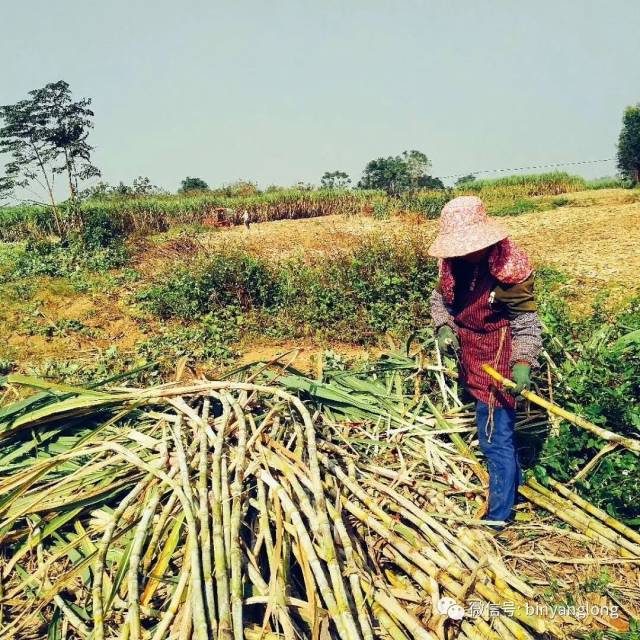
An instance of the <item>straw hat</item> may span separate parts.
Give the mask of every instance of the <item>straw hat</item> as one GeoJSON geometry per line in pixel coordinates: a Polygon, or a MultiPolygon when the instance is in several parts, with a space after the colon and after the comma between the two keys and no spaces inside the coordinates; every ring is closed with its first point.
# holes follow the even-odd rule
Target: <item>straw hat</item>
{"type": "Polygon", "coordinates": [[[508,230],[500,224],[487,216],[486,209],[481,199],[476,196],[460,196],[448,202],[444,207],[441,213],[439,233],[428,251],[430,255],[440,258],[450,258],[466,255],[490,246],[508,237],[508,230]]]}

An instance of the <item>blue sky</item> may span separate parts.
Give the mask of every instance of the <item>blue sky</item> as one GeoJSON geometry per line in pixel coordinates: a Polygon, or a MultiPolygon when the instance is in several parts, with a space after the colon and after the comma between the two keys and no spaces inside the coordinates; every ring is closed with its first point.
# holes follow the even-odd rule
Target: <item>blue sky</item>
{"type": "MultiPolygon", "coordinates": [[[[4,6],[0,51],[3,62],[0,101],[3,105],[25,97],[28,90],[62,78],[69,82],[75,95],[93,97],[95,160],[108,182],[130,181],[139,174],[172,191],[186,175],[199,176],[214,186],[240,178],[254,179],[261,185],[318,182],[324,170],[343,169],[357,180],[367,160],[417,148],[432,158],[434,175],[458,174],[473,170],[614,157],[623,108],[640,100],[640,3],[636,0],[538,0],[528,3],[501,0],[405,1],[355,0],[351,2],[290,0],[220,2],[216,1],[33,0],[4,6]]],[[[590,177],[614,174],[614,163],[568,169],[590,177]]]]}

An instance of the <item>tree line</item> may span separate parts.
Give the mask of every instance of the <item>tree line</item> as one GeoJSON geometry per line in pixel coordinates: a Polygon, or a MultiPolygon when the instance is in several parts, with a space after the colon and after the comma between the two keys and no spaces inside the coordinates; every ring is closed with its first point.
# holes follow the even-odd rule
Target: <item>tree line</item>
{"type": "MultiPolygon", "coordinates": [[[[99,178],[101,174],[90,158],[94,149],[87,140],[94,125],[90,97],[74,100],[68,83],[61,80],[30,91],[28,97],[13,104],[0,106],[0,153],[7,158],[3,174],[0,178],[0,202],[16,196],[16,192],[33,194],[35,198],[20,198],[24,201],[41,204],[32,188],[37,186],[46,196],[55,216],[58,221],[58,205],[54,194],[56,179],[64,178],[68,191],[67,206],[76,207],[81,200],[89,198],[144,196],[167,193],[143,176],[134,179],[131,185],[101,182],[82,188],[88,180],[99,178]]],[[[442,179],[431,175],[432,163],[425,153],[417,150],[409,150],[395,156],[381,157],[368,161],[359,180],[354,186],[349,175],[341,170],[326,171],[320,179],[321,188],[344,189],[350,188],[383,190],[390,195],[425,189],[445,189],[442,179]]],[[[640,179],[640,103],[625,109],[617,147],[617,167],[621,176],[637,183],[640,179]]],[[[178,193],[208,192],[212,190],[203,178],[188,176],[182,180],[178,193]]],[[[233,195],[255,193],[259,188],[253,183],[246,180],[214,190],[220,192],[227,190],[233,195]]],[[[475,175],[469,174],[457,180],[456,187],[475,180],[475,175]]],[[[312,184],[298,183],[295,188],[314,189],[312,184]]],[[[282,187],[272,186],[267,191],[277,190],[282,187]]]]}

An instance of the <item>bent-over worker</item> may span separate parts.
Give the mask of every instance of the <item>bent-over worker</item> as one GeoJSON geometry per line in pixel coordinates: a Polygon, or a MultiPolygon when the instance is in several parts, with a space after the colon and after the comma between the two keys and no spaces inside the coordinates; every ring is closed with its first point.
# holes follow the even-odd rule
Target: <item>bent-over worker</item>
{"type": "Polygon", "coordinates": [[[538,365],[537,359],[542,348],[541,331],[534,294],[534,275],[528,257],[509,237],[506,228],[488,216],[480,197],[462,196],[449,201],[442,210],[438,235],[429,249],[431,255],[439,258],[439,282],[431,297],[431,310],[439,348],[448,353],[457,352],[461,382],[476,401],[476,420],[480,446],[487,460],[489,475],[489,500],[487,520],[506,521],[511,517],[521,476],[514,433],[516,396],[530,385],[531,368],[538,365]],[[488,362],[504,376],[513,379],[517,386],[508,392],[495,386],[494,380],[480,368],[488,362]]]}

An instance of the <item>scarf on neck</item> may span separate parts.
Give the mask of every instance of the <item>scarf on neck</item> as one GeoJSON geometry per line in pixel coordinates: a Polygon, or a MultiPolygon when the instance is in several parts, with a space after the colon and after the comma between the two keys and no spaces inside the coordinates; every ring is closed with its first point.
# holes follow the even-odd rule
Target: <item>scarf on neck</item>
{"type": "MultiPolygon", "coordinates": [[[[488,257],[489,271],[500,283],[509,285],[521,283],[529,277],[533,270],[526,253],[515,244],[509,237],[493,245],[488,257]]],[[[455,280],[453,273],[453,258],[441,259],[439,264],[440,288],[445,303],[449,305],[454,304],[455,280]]]]}

